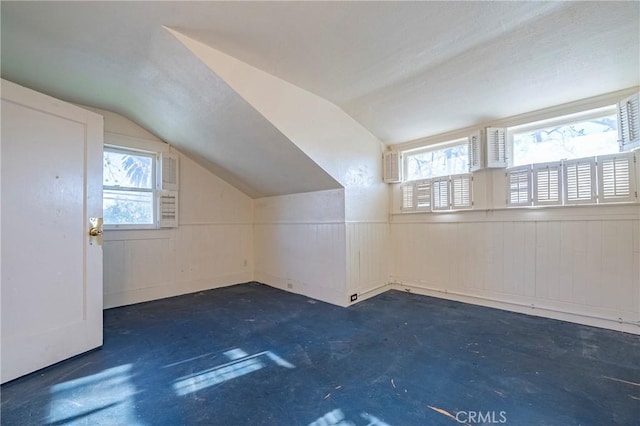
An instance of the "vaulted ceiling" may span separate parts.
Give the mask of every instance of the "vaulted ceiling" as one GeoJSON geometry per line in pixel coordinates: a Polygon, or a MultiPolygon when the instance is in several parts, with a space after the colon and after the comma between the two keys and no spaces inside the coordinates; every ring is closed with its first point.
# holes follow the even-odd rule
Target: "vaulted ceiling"
{"type": "Polygon", "coordinates": [[[163,28],[167,26],[333,102],[385,143],[398,143],[633,86],[640,84],[640,2],[166,2],[1,2],[1,77],[66,100],[115,111],[132,119],[161,138],[173,144],[252,197],[336,188],[338,184],[163,28]]]}

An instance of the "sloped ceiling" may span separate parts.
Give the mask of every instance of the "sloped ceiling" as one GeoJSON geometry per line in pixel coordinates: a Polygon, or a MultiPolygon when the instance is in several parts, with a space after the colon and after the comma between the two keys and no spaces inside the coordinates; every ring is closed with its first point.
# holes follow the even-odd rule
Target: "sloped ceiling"
{"type": "MultiPolygon", "coordinates": [[[[145,9],[129,15],[126,6],[130,3],[103,3],[8,3],[2,2],[2,77],[61,99],[117,112],[132,119],[162,139],[172,144],[214,173],[253,198],[340,188],[340,184],[322,169],[193,55],[160,25],[162,18],[144,19],[145,9]]],[[[165,16],[171,15],[171,8],[165,8],[165,16]]]]}
{"type": "Polygon", "coordinates": [[[2,2],[2,77],[61,98],[122,113],[196,158],[204,165],[253,197],[334,188],[337,184],[162,28],[168,26],[329,100],[337,104],[385,143],[398,143],[633,86],[640,84],[640,2],[70,2],[2,2]]]}

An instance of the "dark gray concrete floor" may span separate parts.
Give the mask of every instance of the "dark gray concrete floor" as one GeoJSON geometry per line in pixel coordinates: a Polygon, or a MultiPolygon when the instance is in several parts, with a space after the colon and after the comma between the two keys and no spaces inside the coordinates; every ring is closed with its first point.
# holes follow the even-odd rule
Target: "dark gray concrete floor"
{"type": "Polygon", "coordinates": [[[175,425],[363,425],[378,426],[482,424],[541,425],[640,425],[640,340],[638,336],[394,291],[388,292],[345,309],[257,284],[246,284],[104,311],[105,335],[104,347],[1,386],[2,425],[62,424],[175,425]]]}

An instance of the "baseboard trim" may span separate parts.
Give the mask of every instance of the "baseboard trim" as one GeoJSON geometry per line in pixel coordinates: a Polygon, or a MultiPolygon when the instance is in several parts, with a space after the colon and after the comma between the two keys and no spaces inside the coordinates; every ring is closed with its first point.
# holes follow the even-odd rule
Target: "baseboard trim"
{"type": "Polygon", "coordinates": [[[537,305],[534,307],[517,302],[501,300],[489,297],[472,295],[408,283],[390,283],[390,289],[405,291],[409,290],[414,293],[434,297],[514,312],[540,317],[548,318],[617,331],[640,335],[640,323],[635,323],[627,321],[620,321],[615,319],[563,311],[554,308],[541,306],[537,305]]]}
{"type": "Polygon", "coordinates": [[[312,294],[309,290],[309,283],[301,283],[264,273],[257,272],[255,275],[255,281],[262,284],[281,290],[323,302],[342,307],[346,307],[347,303],[341,303],[339,298],[334,299],[321,297],[316,294],[312,294]],[[294,288],[289,288],[287,284],[292,284],[294,288]]]}
{"type": "Polygon", "coordinates": [[[358,299],[354,302],[348,303],[348,306],[352,306],[363,301],[371,298],[383,293],[387,291],[391,288],[391,284],[387,283],[388,284],[382,284],[360,292],[356,292],[358,299]]]}
{"type": "Polygon", "coordinates": [[[165,285],[130,290],[122,292],[106,294],[103,297],[103,309],[118,307],[171,297],[207,290],[235,285],[253,281],[253,276],[249,273],[242,273],[227,276],[186,282],[172,283],[165,285]]]}

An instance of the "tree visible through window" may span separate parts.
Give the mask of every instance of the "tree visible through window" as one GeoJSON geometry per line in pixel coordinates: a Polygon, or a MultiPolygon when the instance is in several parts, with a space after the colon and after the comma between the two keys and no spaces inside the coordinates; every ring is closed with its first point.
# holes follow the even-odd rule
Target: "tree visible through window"
{"type": "Polygon", "coordinates": [[[512,166],[540,163],[594,156],[614,153],[619,151],[618,138],[618,127],[616,113],[608,115],[566,124],[551,125],[546,127],[514,133],[513,138],[513,157],[512,166]]]}
{"type": "Polygon", "coordinates": [[[468,141],[463,143],[438,149],[421,150],[414,152],[409,152],[405,154],[406,162],[406,179],[409,181],[465,173],[469,172],[468,141]]]}
{"type": "Polygon", "coordinates": [[[154,211],[155,163],[155,154],[107,147],[104,151],[103,162],[103,206],[104,224],[109,225],[155,225],[154,211]]]}

